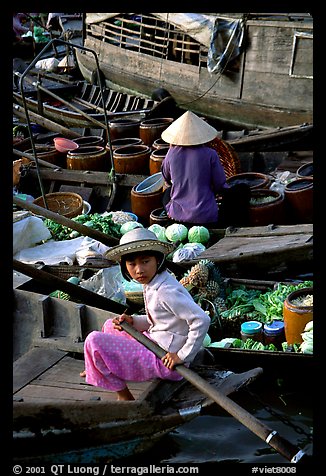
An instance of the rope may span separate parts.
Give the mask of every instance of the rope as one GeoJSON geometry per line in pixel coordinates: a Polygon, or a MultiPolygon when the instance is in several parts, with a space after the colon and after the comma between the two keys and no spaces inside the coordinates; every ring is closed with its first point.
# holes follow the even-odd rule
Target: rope
{"type": "MultiPolygon", "coordinates": [[[[179,104],[180,107],[186,106],[193,103],[197,101],[203,97],[213,88],[224,72],[231,56],[234,50],[236,42],[234,42],[234,44],[227,57],[227,59],[224,66],[217,75],[216,79],[214,82],[206,91],[196,98],[190,101],[183,103],[179,104]]],[[[228,43],[225,49],[226,52],[228,47],[228,46],[233,37],[234,33],[233,33],[230,38],[228,43]]],[[[240,30],[237,34],[236,39],[237,40],[239,39],[241,32],[240,30]]],[[[244,23],[244,17],[243,15],[242,20],[244,23]]]]}
{"type": "Polygon", "coordinates": [[[243,389],[259,403],[265,410],[284,424],[292,428],[299,434],[304,435],[311,441],[313,440],[313,435],[304,430],[301,426],[298,425],[291,422],[289,418],[276,411],[264,402],[262,400],[259,396],[247,388],[243,389]]]}

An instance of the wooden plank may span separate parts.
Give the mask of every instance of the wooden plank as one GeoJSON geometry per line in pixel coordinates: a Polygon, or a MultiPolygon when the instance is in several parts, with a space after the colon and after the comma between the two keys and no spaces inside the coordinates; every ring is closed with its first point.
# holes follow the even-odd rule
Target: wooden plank
{"type": "Polygon", "coordinates": [[[233,227],[228,227],[225,231],[225,236],[235,236],[239,237],[244,236],[255,236],[259,237],[266,236],[285,235],[302,234],[313,234],[313,224],[306,224],[284,225],[276,225],[272,225],[251,227],[243,227],[239,228],[233,227]]]}
{"type": "MultiPolygon", "coordinates": [[[[92,171],[84,170],[86,171],[62,169],[45,169],[41,168],[40,173],[42,180],[56,180],[60,182],[76,182],[80,183],[101,185],[108,186],[111,182],[108,176],[108,172],[92,171]]],[[[132,186],[137,185],[149,176],[143,175],[121,174],[116,174],[117,181],[119,186],[134,187],[132,186]]],[[[29,169],[29,173],[33,178],[37,179],[37,171],[32,168],[29,169]]]]}
{"type": "MultiPolygon", "coordinates": [[[[116,392],[111,392],[103,388],[93,386],[86,383],[84,378],[79,375],[84,368],[84,360],[73,358],[61,352],[65,356],[52,366],[46,369],[44,373],[36,376],[33,380],[29,380],[29,384],[17,391],[15,395],[15,400],[22,399],[26,402],[39,402],[37,401],[50,402],[54,400],[57,402],[69,400],[76,401],[101,400],[106,401],[116,401],[116,392]]],[[[136,399],[153,383],[151,382],[128,382],[128,386],[136,399]]],[[[26,358],[32,367],[34,365],[33,354],[30,353],[26,358]]],[[[50,355],[54,352],[47,349],[42,355],[50,355]]]]}
{"type": "Polygon", "coordinates": [[[200,254],[200,259],[210,259],[217,262],[230,261],[237,259],[241,259],[258,256],[264,253],[280,253],[287,250],[290,255],[292,249],[303,247],[306,243],[309,247],[309,242],[312,236],[307,234],[298,235],[278,236],[267,237],[269,236],[255,237],[227,237],[223,238],[200,254]]]}
{"type": "Polygon", "coordinates": [[[44,372],[51,366],[55,364],[65,356],[67,352],[51,349],[33,348],[13,363],[13,393],[15,394],[19,390],[25,386],[32,380],[44,372]]]}

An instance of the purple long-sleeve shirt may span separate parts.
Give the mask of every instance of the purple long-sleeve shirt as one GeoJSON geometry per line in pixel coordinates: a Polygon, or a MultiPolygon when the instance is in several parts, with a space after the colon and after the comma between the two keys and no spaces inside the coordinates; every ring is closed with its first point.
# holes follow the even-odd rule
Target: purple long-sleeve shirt
{"type": "Polygon", "coordinates": [[[216,200],[216,195],[221,192],[224,188],[228,188],[224,169],[215,150],[205,145],[199,145],[195,146],[171,146],[162,164],[162,173],[166,182],[171,185],[171,196],[170,200],[166,205],[166,209],[169,216],[176,221],[198,224],[212,223],[217,221],[218,217],[218,206],[216,200]]]}

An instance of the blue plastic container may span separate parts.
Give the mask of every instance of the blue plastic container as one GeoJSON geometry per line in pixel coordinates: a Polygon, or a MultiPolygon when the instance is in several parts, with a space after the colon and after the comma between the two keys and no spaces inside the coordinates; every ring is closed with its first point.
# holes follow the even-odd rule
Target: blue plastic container
{"type": "Polygon", "coordinates": [[[248,321],[241,324],[241,337],[243,341],[245,341],[249,338],[250,338],[256,341],[263,342],[263,326],[261,322],[255,321],[248,321]]]}

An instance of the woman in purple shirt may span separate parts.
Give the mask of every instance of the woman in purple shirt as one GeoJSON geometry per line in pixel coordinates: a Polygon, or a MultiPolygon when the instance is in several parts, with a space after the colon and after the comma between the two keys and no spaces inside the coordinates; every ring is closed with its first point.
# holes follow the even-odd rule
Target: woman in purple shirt
{"type": "Polygon", "coordinates": [[[161,135],[162,139],[170,144],[170,148],[163,162],[161,170],[165,181],[169,187],[166,191],[163,198],[163,205],[169,217],[174,221],[184,223],[211,226],[215,226],[218,220],[218,210],[217,195],[228,187],[224,170],[216,151],[206,145],[217,136],[217,130],[189,110],[170,125],[161,135]]]}

